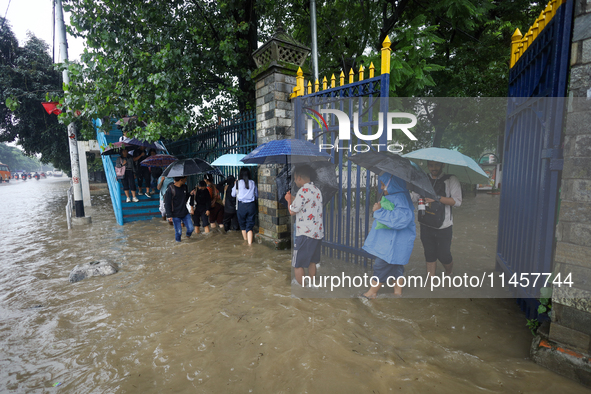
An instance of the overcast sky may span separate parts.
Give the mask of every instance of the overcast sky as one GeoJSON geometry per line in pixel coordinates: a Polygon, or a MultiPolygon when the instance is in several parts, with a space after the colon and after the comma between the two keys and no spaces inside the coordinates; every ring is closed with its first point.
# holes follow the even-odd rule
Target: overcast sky
{"type": "MultiPolygon", "coordinates": [[[[24,45],[27,38],[27,31],[30,31],[49,45],[51,51],[53,47],[52,42],[52,25],[53,23],[52,0],[0,0],[0,15],[6,18],[10,24],[14,33],[19,41],[19,45],[24,45]]],[[[84,41],[80,39],[75,39],[67,35],[69,60],[74,60],[79,59],[84,47],[84,41]]],[[[69,24],[69,15],[65,15],[66,24],[69,24]]]]}

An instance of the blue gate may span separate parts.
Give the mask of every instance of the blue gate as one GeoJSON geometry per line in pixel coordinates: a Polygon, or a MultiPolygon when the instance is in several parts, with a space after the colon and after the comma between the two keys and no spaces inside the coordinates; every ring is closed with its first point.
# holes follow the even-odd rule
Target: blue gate
{"type": "MultiPolygon", "coordinates": [[[[325,235],[322,246],[323,253],[344,260],[367,265],[368,259],[375,258],[360,248],[369,230],[371,214],[370,202],[375,200],[376,187],[372,188],[371,173],[356,166],[346,158],[354,153],[352,147],[359,141],[353,135],[348,145],[338,139],[339,126],[335,115],[328,115],[327,120],[327,127],[322,128],[318,125],[312,127],[313,143],[335,146],[324,151],[331,154],[333,163],[337,164],[339,191],[326,206],[324,216],[325,235]]],[[[306,111],[319,112],[321,108],[338,109],[352,116],[355,98],[371,102],[365,114],[365,121],[358,122],[360,130],[366,130],[378,125],[376,115],[379,110],[384,116],[384,125],[388,106],[390,59],[390,40],[386,38],[382,50],[381,76],[374,76],[375,69],[372,63],[369,69],[369,78],[365,79],[363,66],[359,69],[358,81],[354,83],[354,71],[350,70],[348,83],[346,85],[344,73],[340,74],[340,86],[336,87],[336,77],[332,75],[330,88],[325,77],[321,87],[317,80],[312,93],[312,83],[308,81],[307,94],[304,94],[304,75],[299,71],[294,95],[295,115],[295,139],[308,139],[308,129],[305,115],[306,111]]],[[[385,145],[387,136],[384,132],[377,143],[385,145]]]]}
{"type": "MultiPolygon", "coordinates": [[[[565,110],[565,96],[567,86],[571,27],[573,15],[573,0],[553,0],[523,38],[518,30],[513,37],[507,117],[504,140],[503,167],[496,261],[498,270],[505,272],[505,278],[515,277],[519,283],[522,274],[552,272],[552,265],[558,194],[562,164],[562,129],[565,110]]],[[[536,316],[538,289],[544,284],[540,280],[535,287],[518,288],[519,304],[529,317],[536,316]]]]}

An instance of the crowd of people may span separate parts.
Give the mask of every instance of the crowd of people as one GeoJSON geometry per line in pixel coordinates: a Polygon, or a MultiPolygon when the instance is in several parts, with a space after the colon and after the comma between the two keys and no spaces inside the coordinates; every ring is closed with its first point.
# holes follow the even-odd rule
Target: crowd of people
{"type": "Polygon", "coordinates": [[[160,210],[162,217],[174,226],[175,232],[175,241],[181,242],[183,224],[186,230],[186,237],[190,238],[194,232],[200,233],[202,227],[204,233],[209,233],[211,228],[219,227],[220,231],[235,231],[240,230],[245,241],[252,245],[254,236],[253,232],[257,211],[256,201],[258,197],[257,187],[248,168],[244,167],[240,171],[238,181],[232,175],[216,185],[211,174],[207,174],[199,181],[194,189],[189,192],[186,175],[172,178],[161,176],[156,187],[160,190],[160,210]]]}
{"type": "Polygon", "coordinates": [[[150,199],[155,192],[155,185],[162,172],[162,168],[158,167],[153,167],[141,166],[141,162],[149,156],[156,155],[156,150],[151,148],[148,154],[143,147],[133,150],[133,154],[131,157],[127,148],[123,147],[116,162],[116,168],[125,168],[125,173],[122,179],[123,189],[126,196],[126,203],[138,202],[136,191],[136,179],[138,186],[138,194],[143,194],[150,199]],[[142,193],[142,187],[145,187],[145,193],[142,193]]]}
{"type": "MultiPolygon", "coordinates": [[[[240,170],[239,179],[229,176],[216,185],[211,174],[205,174],[192,191],[187,189],[187,176],[170,178],[162,176],[162,168],[138,166],[148,155],[143,148],[135,150],[132,158],[124,148],[117,162],[117,167],[126,167],[125,176],[122,181],[127,200],[137,202],[135,183],[137,178],[140,195],[143,186],[147,197],[151,197],[151,190],[159,190],[161,217],[175,227],[175,241],[180,242],[184,225],[186,238],[202,231],[206,233],[217,227],[222,231],[241,231],[244,240],[252,244],[257,208],[258,189],[249,170],[246,166],[240,170]]],[[[386,284],[394,288],[394,295],[400,296],[403,290],[398,281],[404,274],[404,266],[408,264],[416,236],[414,205],[421,196],[408,190],[404,181],[392,174],[384,173],[379,176],[380,200],[373,205],[373,224],[362,248],[375,257],[373,272],[378,281],[373,281],[370,289],[361,296],[371,299],[375,298],[380,288],[386,284]]],[[[316,266],[320,259],[321,244],[324,237],[323,218],[323,200],[321,191],[314,183],[316,173],[310,166],[301,165],[295,168],[293,180],[298,189],[293,197],[290,190],[285,195],[289,213],[295,217],[295,233],[292,260],[296,282],[302,286],[305,269],[312,278],[316,275],[316,266]]],[[[437,194],[437,200],[426,198],[427,206],[426,212],[419,216],[420,238],[423,245],[428,275],[435,275],[437,261],[441,262],[447,276],[452,274],[453,262],[451,251],[453,217],[451,208],[460,206],[462,202],[461,187],[457,177],[442,172],[443,163],[428,162],[429,178],[437,194]]],[[[149,156],[157,153],[151,149],[149,156]]]]}
{"type": "MultiPolygon", "coordinates": [[[[414,205],[420,197],[418,194],[409,192],[405,181],[389,173],[383,173],[378,177],[381,196],[372,208],[374,220],[371,229],[364,242],[363,249],[376,258],[373,264],[373,277],[371,287],[360,296],[370,299],[375,299],[381,287],[387,285],[392,288],[395,296],[401,296],[403,284],[400,280],[404,275],[404,268],[408,263],[413,249],[416,236],[414,205]]],[[[435,275],[437,261],[441,262],[447,276],[452,274],[453,262],[451,251],[452,229],[453,222],[452,207],[459,207],[463,201],[460,182],[455,176],[443,173],[443,163],[428,161],[429,179],[437,195],[435,199],[425,199],[428,205],[424,214],[418,217],[428,275],[435,275]]],[[[295,280],[300,285],[304,285],[303,276],[307,268],[309,278],[314,278],[324,236],[323,221],[323,200],[321,191],[314,185],[315,173],[312,168],[305,166],[296,167],[293,177],[298,190],[294,198],[289,190],[285,196],[290,214],[296,216],[295,225],[295,235],[292,256],[295,280]]]]}

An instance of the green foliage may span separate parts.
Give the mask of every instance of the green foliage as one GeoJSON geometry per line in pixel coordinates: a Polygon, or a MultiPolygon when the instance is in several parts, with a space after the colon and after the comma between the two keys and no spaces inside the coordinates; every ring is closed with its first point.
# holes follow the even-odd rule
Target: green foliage
{"type": "MultiPolygon", "coordinates": [[[[540,296],[539,300],[540,304],[537,311],[538,315],[546,314],[551,318],[552,310],[552,287],[545,287],[540,289],[540,296]]],[[[536,335],[536,330],[542,323],[536,318],[534,319],[527,319],[526,325],[531,331],[534,336],[536,335]]],[[[549,281],[552,282],[553,278],[551,277],[549,281]]]]}
{"type": "Polygon", "coordinates": [[[81,64],[69,63],[65,65],[70,71],[69,93],[63,100],[64,105],[72,110],[59,116],[65,124],[74,118],[74,110],[81,111],[85,135],[92,136],[91,118],[97,117],[138,115],[140,123],[145,120],[149,125],[144,128],[137,127],[131,134],[148,140],[163,138],[175,139],[182,137],[193,128],[208,123],[214,115],[226,116],[254,101],[254,87],[249,74],[255,67],[251,54],[257,47],[257,12],[254,1],[188,2],[174,0],[163,2],[147,2],[139,0],[120,2],[97,2],[93,0],[66,0],[64,9],[72,12],[72,33],[85,38],[88,46],[81,59],[81,64]]]}
{"type": "Polygon", "coordinates": [[[38,170],[41,166],[41,164],[37,158],[33,157],[27,156],[18,148],[9,146],[4,143],[0,143],[0,161],[4,164],[8,165],[12,172],[19,170],[30,171],[34,171],[38,170]]]}
{"type": "MultiPolygon", "coordinates": [[[[234,110],[255,107],[254,86],[251,75],[255,68],[252,55],[258,43],[267,41],[280,23],[298,42],[311,46],[309,4],[307,0],[277,0],[204,2],[200,0],[155,2],[132,0],[123,2],[84,0],[65,0],[65,8],[73,13],[71,33],[86,38],[88,46],[80,64],[66,63],[71,75],[69,94],[61,101],[70,110],[60,116],[64,124],[75,119],[73,110],[80,110],[86,136],[94,134],[89,120],[95,117],[138,115],[140,123],[146,121],[148,127],[134,129],[131,134],[150,140],[159,138],[180,139],[217,116],[227,116],[234,110]]],[[[516,27],[528,28],[544,5],[526,0],[503,2],[492,0],[445,0],[439,1],[377,0],[367,1],[325,0],[317,2],[317,22],[320,77],[339,76],[342,69],[347,76],[351,68],[357,73],[361,65],[367,70],[372,61],[378,76],[380,72],[382,43],[387,34],[391,40],[390,97],[501,97],[506,95],[510,44],[510,38],[516,27]]],[[[421,144],[456,148],[473,157],[495,146],[500,128],[480,130],[462,128],[437,117],[437,111],[433,111],[433,124],[421,137],[421,144]]]]}
{"type": "Polygon", "coordinates": [[[527,322],[526,325],[530,330],[533,336],[536,336],[536,332],[539,327],[541,324],[539,320],[537,319],[526,319],[527,322]]]}
{"type": "MultiPolygon", "coordinates": [[[[24,46],[20,47],[7,21],[4,28],[0,33],[0,142],[18,142],[27,155],[40,154],[42,163],[53,162],[56,167],[66,170],[70,168],[68,141],[66,127],[60,124],[55,115],[48,115],[41,105],[47,93],[58,94],[62,88],[61,74],[53,68],[52,60],[48,53],[48,44],[30,34],[24,46]]],[[[0,16],[0,25],[3,20],[0,16]]]]}

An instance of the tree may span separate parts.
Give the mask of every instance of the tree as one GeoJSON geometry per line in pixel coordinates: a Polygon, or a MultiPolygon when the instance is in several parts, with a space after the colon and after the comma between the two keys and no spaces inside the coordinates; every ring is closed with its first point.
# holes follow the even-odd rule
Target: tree
{"type": "MultiPolygon", "coordinates": [[[[136,128],[136,134],[146,139],[175,138],[186,135],[187,131],[210,120],[215,115],[229,115],[232,111],[253,108],[254,98],[254,87],[249,73],[256,68],[251,55],[257,46],[257,11],[254,0],[213,2],[174,0],[163,2],[148,2],[140,0],[120,1],[66,0],[63,8],[72,12],[72,33],[85,38],[88,48],[82,56],[82,64],[68,64],[71,81],[64,103],[68,108],[80,110],[87,122],[85,126],[86,136],[93,134],[90,118],[112,116],[138,116],[139,123],[148,122],[147,128],[136,128]]],[[[73,119],[72,113],[61,115],[65,124],[73,119]]]]}
{"type": "MultiPolygon", "coordinates": [[[[546,4],[525,0],[504,1],[492,0],[381,0],[352,2],[340,0],[327,0],[317,3],[319,64],[320,75],[329,75],[353,68],[356,73],[362,63],[367,68],[371,60],[379,70],[380,47],[387,34],[393,43],[390,76],[390,97],[505,97],[507,93],[511,36],[517,27],[523,29],[533,22],[546,4]]],[[[431,125],[421,133],[419,147],[432,145],[459,148],[475,157],[485,150],[495,148],[500,128],[452,127],[440,115],[446,112],[434,109],[424,119],[431,125]]],[[[305,43],[310,42],[308,0],[293,1],[276,8],[275,18],[286,21],[295,38],[305,43]]]]}
{"type": "MultiPolygon", "coordinates": [[[[230,0],[215,2],[175,0],[155,3],[143,0],[117,1],[65,0],[67,9],[73,12],[73,33],[86,38],[89,48],[82,58],[82,64],[69,64],[72,77],[69,95],[65,97],[65,106],[82,111],[89,127],[91,117],[137,115],[139,120],[149,123],[145,129],[136,128],[135,134],[146,139],[167,138],[183,138],[191,130],[210,121],[215,115],[226,116],[237,109],[254,108],[254,87],[249,75],[255,68],[251,55],[259,42],[265,42],[279,23],[297,40],[307,45],[311,42],[309,0],[230,0]]],[[[380,73],[380,49],[385,36],[390,36],[393,51],[390,74],[390,96],[489,97],[506,95],[510,41],[514,28],[530,25],[544,5],[526,0],[503,1],[497,0],[359,0],[326,0],[317,2],[317,20],[320,76],[328,76],[352,69],[357,73],[361,64],[367,69],[372,61],[380,73]]],[[[452,147],[474,140],[480,145],[469,148],[475,151],[493,146],[497,135],[460,136],[461,131],[441,127],[429,131],[425,143],[452,147]]],[[[63,114],[65,124],[74,117],[63,114]]]]}
{"type": "Polygon", "coordinates": [[[42,164],[37,159],[33,157],[27,156],[20,150],[18,148],[9,146],[3,143],[0,143],[0,162],[9,166],[9,167],[13,172],[17,170],[32,171],[38,170],[42,164]]]}
{"type": "MultiPolygon", "coordinates": [[[[52,60],[48,53],[48,47],[46,43],[30,34],[24,46],[20,47],[12,31],[7,21],[0,33],[0,104],[0,142],[12,142],[17,141],[27,155],[41,154],[41,162],[46,163],[53,162],[56,167],[68,171],[70,167],[69,151],[66,127],[60,124],[56,116],[47,114],[41,104],[45,100],[47,92],[56,95],[61,92],[62,85],[61,74],[53,68],[52,60]]],[[[0,23],[4,21],[0,17],[0,23]]]]}

